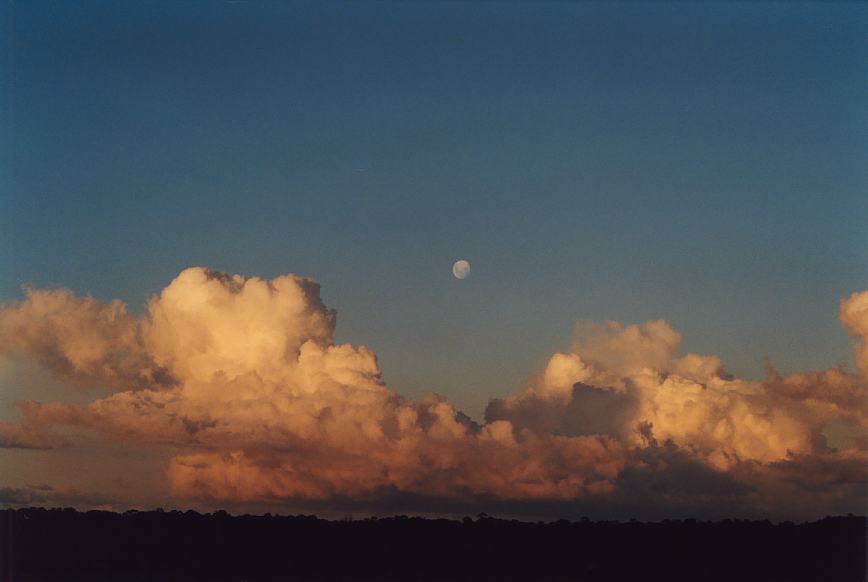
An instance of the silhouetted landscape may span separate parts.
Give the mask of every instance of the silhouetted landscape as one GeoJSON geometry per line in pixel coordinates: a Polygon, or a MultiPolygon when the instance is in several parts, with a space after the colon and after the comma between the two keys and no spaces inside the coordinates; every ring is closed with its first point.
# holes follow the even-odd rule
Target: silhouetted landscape
{"type": "Polygon", "coordinates": [[[714,522],[689,519],[657,522],[560,521],[533,523],[493,518],[483,514],[462,520],[397,517],[331,521],[311,516],[231,515],[223,511],[208,514],[176,511],[79,512],[73,509],[26,508],[0,511],[2,580],[441,580],[644,580],[663,579],[791,581],[795,580],[864,581],[866,572],[866,518],[861,516],[829,517],[810,523],[728,520],[714,522]]]}

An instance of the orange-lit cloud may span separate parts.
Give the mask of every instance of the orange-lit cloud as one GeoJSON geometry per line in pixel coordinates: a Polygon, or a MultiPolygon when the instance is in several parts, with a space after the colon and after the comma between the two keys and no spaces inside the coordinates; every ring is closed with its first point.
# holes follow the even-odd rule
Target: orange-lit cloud
{"type": "Polygon", "coordinates": [[[831,422],[845,422],[868,429],[865,350],[861,340],[868,329],[868,293],[857,294],[842,302],[840,318],[854,340],[859,375],[840,368],[782,377],[772,372],[765,382],[740,380],[726,373],[717,357],[677,354],[682,337],[663,320],[626,326],[616,323],[580,326],[570,351],[554,354],[543,371],[520,392],[490,403],[483,426],[473,422],[436,394],[411,402],[385,386],[374,354],[365,348],[333,344],[335,315],[322,304],[314,281],[289,275],[269,281],[188,268],[148,304],[143,317],[132,317],[120,302],[104,303],[62,291],[28,290],[25,299],[0,310],[0,352],[27,353],[72,383],[104,385],[114,392],[85,406],[56,403],[21,402],[22,423],[0,425],[0,441],[9,446],[56,446],[50,426],[81,426],[122,442],[168,444],[185,451],[172,458],[166,472],[177,497],[233,501],[370,499],[396,492],[444,499],[536,501],[617,500],[627,494],[643,496],[643,483],[668,483],[668,498],[711,499],[720,483],[756,504],[774,505],[777,490],[786,491],[785,504],[795,504],[820,497],[827,502],[858,503],[868,455],[861,445],[837,452],[826,444],[823,429],[831,422]],[[708,484],[693,491],[678,479],[708,484]]]}
{"type": "Polygon", "coordinates": [[[68,444],[65,439],[46,430],[42,427],[32,422],[25,422],[16,423],[0,422],[0,448],[43,449],[57,448],[68,444]]]}
{"type": "Polygon", "coordinates": [[[824,449],[822,430],[831,421],[851,421],[868,429],[868,404],[865,378],[837,368],[811,373],[793,374],[783,378],[773,372],[765,382],[744,381],[725,373],[718,358],[693,354],[675,355],[681,338],[665,321],[658,321],[624,327],[616,323],[579,329],[579,338],[570,352],[554,354],[541,377],[535,378],[523,392],[489,404],[487,420],[506,419],[522,426],[569,434],[590,430],[617,435],[623,442],[639,446],[650,437],[672,442],[722,470],[744,461],[776,462],[794,455],[821,453],[824,449]],[[635,430],[642,422],[648,427],[644,434],[635,430]]]}

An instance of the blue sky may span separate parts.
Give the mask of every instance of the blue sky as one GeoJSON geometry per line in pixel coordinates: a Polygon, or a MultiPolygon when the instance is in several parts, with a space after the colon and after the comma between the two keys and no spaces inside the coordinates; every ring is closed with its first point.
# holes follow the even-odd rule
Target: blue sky
{"type": "Polygon", "coordinates": [[[230,272],[270,277],[292,271],[321,281],[325,303],[338,310],[338,340],[372,347],[392,388],[411,397],[435,390],[478,417],[488,398],[514,389],[554,351],[567,348],[576,320],[667,320],[685,336],[684,350],[720,355],[731,372],[761,377],[765,355],[783,371],[821,368],[850,359],[849,341],[836,319],[839,298],[868,286],[868,116],[865,112],[868,10],[861,4],[408,2],[400,3],[11,2],[4,4],[0,209],[0,298],[20,298],[20,285],[64,286],[105,299],[120,297],[137,310],[186,266],[203,265],[230,272]],[[449,271],[458,257],[473,262],[471,278],[457,282],[449,271]]]}

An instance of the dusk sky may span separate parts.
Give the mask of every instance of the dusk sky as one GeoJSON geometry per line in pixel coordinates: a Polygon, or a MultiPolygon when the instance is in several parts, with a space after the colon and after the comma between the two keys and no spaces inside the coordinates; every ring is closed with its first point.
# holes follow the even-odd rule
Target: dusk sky
{"type": "Polygon", "coordinates": [[[644,507],[647,515],[706,511],[701,501],[723,496],[734,514],[783,516],[866,509],[866,402],[868,291],[868,7],[858,3],[165,2],[5,2],[0,10],[0,152],[0,503],[59,502],[88,506],[356,507],[420,512],[494,506],[505,511],[613,513],[644,507]],[[648,467],[662,466],[672,506],[639,489],[648,467]],[[457,259],[471,261],[467,279],[452,277],[457,259]]]}

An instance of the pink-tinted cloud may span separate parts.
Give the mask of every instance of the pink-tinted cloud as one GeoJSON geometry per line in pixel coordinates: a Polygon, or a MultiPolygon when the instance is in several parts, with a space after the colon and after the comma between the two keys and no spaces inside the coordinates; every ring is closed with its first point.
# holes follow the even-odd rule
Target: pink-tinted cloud
{"type": "Polygon", "coordinates": [[[128,313],[124,304],[118,300],[104,303],[90,297],[77,297],[67,290],[40,290],[27,288],[25,301],[4,304],[0,313],[0,353],[25,352],[59,375],[81,386],[90,386],[97,383],[113,388],[126,390],[172,382],[165,371],[153,362],[142,344],[139,323],[128,313]]]}
{"type": "MultiPolygon", "coordinates": [[[[868,324],[864,293],[842,301],[841,321],[854,338],[859,375],[840,368],[781,377],[773,372],[765,382],[740,380],[726,373],[717,357],[677,353],[682,337],[663,320],[625,326],[614,322],[579,327],[571,350],[553,355],[544,370],[520,392],[490,403],[483,426],[475,424],[436,394],[411,402],[384,385],[376,359],[370,349],[332,342],[336,316],[321,303],[318,286],[308,279],[288,275],[268,281],[194,268],[185,270],[135,318],[119,302],[103,303],[62,291],[29,291],[24,301],[7,305],[0,313],[1,336],[0,353],[28,353],[71,382],[108,385],[114,392],[85,406],[29,402],[18,403],[24,417],[21,425],[0,425],[0,433],[30,435],[32,443],[52,425],[75,425],[123,442],[168,444],[183,451],[171,460],[166,474],[177,497],[230,501],[372,499],[395,492],[445,499],[490,499],[524,501],[614,500],[652,480],[671,482],[682,472],[698,483],[734,483],[753,500],[772,498],[776,486],[789,492],[786,503],[797,504],[800,499],[854,499],[853,481],[862,475],[852,465],[866,453],[858,447],[834,452],[824,443],[823,428],[833,421],[868,427],[863,337],[868,324]]],[[[697,499],[704,493],[677,487],[697,499]]]]}

